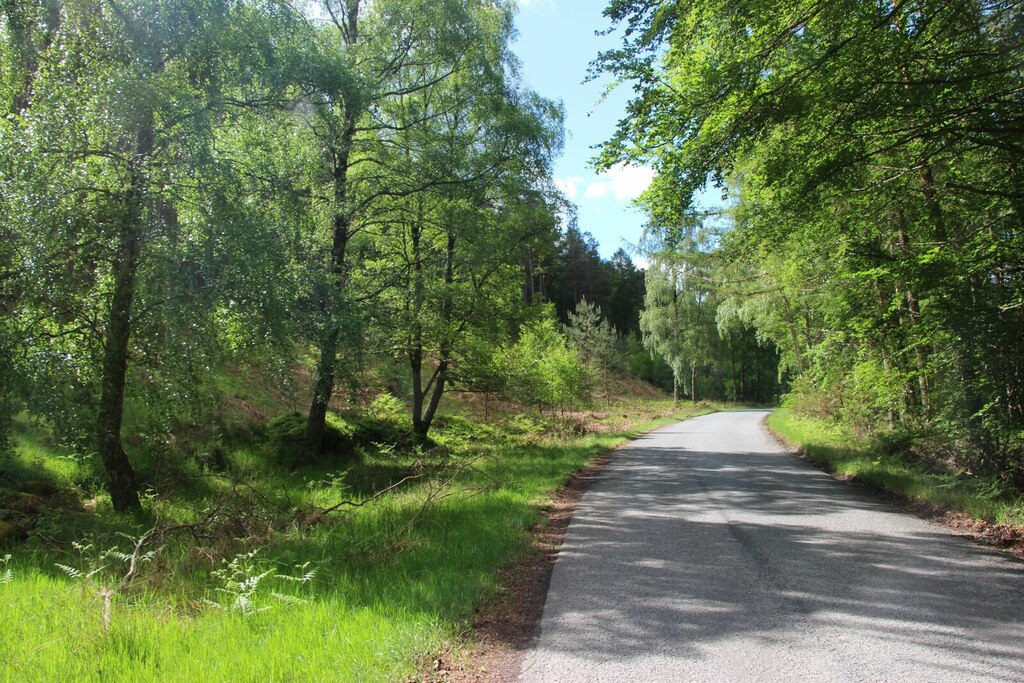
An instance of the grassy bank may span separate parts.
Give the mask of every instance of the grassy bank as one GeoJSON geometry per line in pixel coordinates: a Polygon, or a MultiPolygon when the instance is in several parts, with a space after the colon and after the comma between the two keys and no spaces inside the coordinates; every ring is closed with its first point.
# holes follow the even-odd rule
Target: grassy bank
{"type": "Polygon", "coordinates": [[[0,547],[0,602],[0,681],[320,681],[395,681],[413,677],[430,654],[457,643],[477,607],[496,593],[497,570],[524,551],[541,505],[575,471],[631,436],[681,417],[714,409],[708,405],[673,408],[669,401],[621,401],[572,418],[511,415],[488,423],[466,416],[445,417],[430,451],[380,444],[359,446],[359,459],[343,467],[327,461],[295,470],[278,465],[258,438],[225,450],[226,470],[213,472],[196,459],[150,463],[152,479],[164,482],[146,501],[144,514],[134,517],[117,516],[95,486],[92,469],[47,444],[44,435],[23,424],[15,464],[57,491],[44,496],[6,491],[1,507],[16,507],[33,521],[26,538],[8,538],[0,547]]]}
{"type": "Polygon", "coordinates": [[[865,436],[857,436],[841,424],[800,415],[782,407],[771,414],[766,423],[773,431],[840,478],[856,480],[917,502],[943,509],[962,511],[977,519],[998,524],[1024,525],[1024,497],[1001,486],[997,481],[953,471],[936,471],[915,461],[904,452],[885,452],[865,436]]]}

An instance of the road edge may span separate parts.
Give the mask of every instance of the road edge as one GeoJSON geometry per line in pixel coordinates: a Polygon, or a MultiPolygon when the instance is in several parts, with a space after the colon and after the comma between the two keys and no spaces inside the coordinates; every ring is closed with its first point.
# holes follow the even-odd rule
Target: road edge
{"type": "Polygon", "coordinates": [[[584,496],[619,452],[643,436],[690,419],[710,413],[698,413],[639,433],[595,457],[588,465],[572,474],[566,484],[555,491],[549,504],[539,509],[543,518],[531,530],[528,549],[520,558],[499,570],[499,596],[493,603],[478,609],[465,638],[469,643],[465,649],[447,650],[434,656],[420,681],[455,683],[515,683],[522,664],[540,634],[540,626],[552,573],[575,511],[584,496]]]}
{"type": "Polygon", "coordinates": [[[965,539],[984,549],[997,552],[1001,556],[1024,563],[1024,527],[993,523],[976,518],[962,510],[914,499],[901,493],[861,479],[839,476],[828,467],[828,463],[816,458],[800,446],[791,442],[767,424],[767,414],[761,422],[762,429],[778,444],[788,452],[813,466],[836,480],[853,486],[861,492],[891,505],[901,512],[907,513],[946,529],[957,537],[965,539]]]}

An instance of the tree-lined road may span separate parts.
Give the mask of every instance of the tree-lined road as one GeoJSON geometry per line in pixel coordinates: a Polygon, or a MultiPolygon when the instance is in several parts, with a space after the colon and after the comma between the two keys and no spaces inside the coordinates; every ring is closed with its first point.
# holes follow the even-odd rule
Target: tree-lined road
{"type": "Polygon", "coordinates": [[[914,516],[904,514],[813,468],[777,445],[760,425],[767,411],[743,411],[702,416],[654,432],[623,448],[584,498],[573,519],[554,570],[537,644],[525,660],[519,679],[522,683],[588,681],[1024,681],[1024,565],[976,546],[914,516]]]}

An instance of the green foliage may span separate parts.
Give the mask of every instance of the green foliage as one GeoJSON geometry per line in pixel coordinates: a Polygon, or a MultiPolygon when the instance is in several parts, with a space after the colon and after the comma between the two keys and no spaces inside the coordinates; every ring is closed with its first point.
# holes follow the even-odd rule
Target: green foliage
{"type": "Polygon", "coordinates": [[[273,608],[273,604],[261,599],[266,595],[280,603],[293,606],[303,604],[307,601],[292,594],[266,589],[267,583],[284,582],[294,585],[306,584],[312,581],[317,573],[315,569],[309,569],[309,562],[295,567],[299,572],[297,576],[276,574],[276,569],[260,562],[257,558],[259,548],[246,552],[240,553],[231,558],[222,558],[222,566],[210,572],[210,576],[221,584],[213,589],[224,599],[220,601],[205,599],[206,604],[216,608],[221,608],[249,617],[273,608]]]}
{"type": "Polygon", "coordinates": [[[265,436],[268,452],[275,463],[292,468],[314,464],[339,466],[346,469],[359,463],[361,453],[374,452],[381,448],[410,449],[415,441],[407,417],[407,407],[403,402],[389,394],[381,393],[363,414],[350,413],[343,416],[332,412],[327,414],[322,452],[315,456],[309,452],[306,439],[307,418],[296,411],[274,418],[268,422],[265,429],[257,429],[256,435],[260,441],[265,436]]]}
{"type": "MultiPolygon", "coordinates": [[[[759,340],[778,349],[783,376],[811,402],[860,429],[903,428],[943,434],[958,466],[1024,484],[1024,456],[1018,436],[1024,426],[1023,308],[1024,188],[1019,162],[1024,136],[1020,128],[1022,74],[1018,66],[1024,51],[1016,5],[974,1],[897,3],[800,1],[784,5],[712,2],[611,3],[605,15],[625,30],[622,47],[604,53],[594,66],[636,86],[635,95],[613,138],[601,149],[600,166],[637,161],[654,165],[658,174],[642,201],[669,257],[702,275],[699,286],[718,298],[715,318],[721,335],[753,327],[759,340]],[[691,206],[696,192],[710,183],[729,193],[726,229],[708,250],[685,243],[695,228],[716,220],[691,206]],[[702,265],[692,257],[706,251],[716,254],[702,265]]],[[[672,365],[677,341],[695,357],[702,344],[684,338],[702,325],[658,314],[648,309],[678,335],[655,333],[672,365]]]]}
{"type": "Polygon", "coordinates": [[[508,391],[511,396],[519,400],[540,406],[564,408],[571,406],[582,399],[590,384],[591,376],[579,355],[567,346],[567,340],[560,331],[552,313],[548,313],[520,329],[520,338],[515,344],[499,352],[496,361],[507,380],[508,391]]]}
{"type": "Polygon", "coordinates": [[[494,588],[495,569],[520,550],[538,501],[614,437],[557,444],[587,429],[581,418],[513,417],[505,427],[452,418],[435,452],[422,449],[444,392],[454,387],[502,391],[543,408],[575,408],[589,388],[591,360],[607,370],[614,336],[606,323],[587,333],[584,362],[568,345],[551,312],[525,303],[523,281],[540,279],[555,251],[571,277],[558,279],[564,292],[595,276],[609,321],[634,330],[643,276],[622,252],[603,263],[592,240],[572,228],[558,235],[563,204],[552,179],[553,158],[562,145],[564,108],[524,88],[512,50],[514,6],[480,0],[330,0],[316,6],[270,0],[144,0],[128,3],[11,0],[0,9],[0,471],[0,538],[17,547],[0,580],[0,678],[318,678],[397,680],[413,675],[413,658],[462,629],[471,610],[494,588]],[[335,384],[345,387],[350,408],[378,393],[365,414],[333,414],[335,384]],[[410,377],[391,393],[379,393],[396,358],[409,363],[410,377]],[[294,409],[299,391],[313,394],[309,418],[294,409]],[[499,457],[476,463],[488,440],[500,444],[499,457]],[[306,563],[314,561],[328,578],[319,585],[306,563]],[[276,571],[303,566],[298,577],[276,571]]]}
{"type": "Polygon", "coordinates": [[[833,420],[803,416],[783,407],[768,418],[768,426],[840,478],[856,480],[914,501],[942,508],[964,511],[976,518],[996,523],[1024,525],[1024,495],[993,476],[971,476],[963,470],[931,467],[914,458],[910,449],[913,439],[905,432],[884,432],[869,439],[851,432],[848,427],[833,420]]]}
{"type": "Polygon", "coordinates": [[[5,216],[0,243],[0,451],[7,446],[10,418],[23,408],[46,419],[59,441],[83,454],[99,452],[111,482],[124,482],[115,505],[135,507],[134,474],[120,437],[127,432],[130,452],[169,447],[172,433],[193,428],[224,403],[216,378],[232,363],[256,364],[285,377],[317,347],[312,425],[326,414],[336,381],[361,392],[368,354],[418,355],[415,389],[435,358],[444,368],[413,403],[424,436],[444,389],[474,375],[475,350],[503,343],[519,320],[519,258],[524,250],[541,249],[555,238],[557,206],[550,166],[562,140],[561,107],[522,87],[510,48],[513,8],[501,3],[405,0],[332,2],[320,10],[276,2],[137,2],[96,23],[97,4],[10,3],[0,18],[0,93],[6,115],[0,118],[0,208],[5,216]],[[309,21],[325,11],[338,22],[309,21]]]}
{"type": "Polygon", "coordinates": [[[413,430],[424,440],[445,389],[466,377],[470,382],[480,379],[480,348],[501,345],[521,315],[518,265],[523,251],[552,240],[555,223],[555,197],[548,179],[552,157],[561,143],[561,110],[556,104],[521,90],[513,78],[516,66],[502,49],[507,35],[500,32],[482,39],[472,52],[459,56],[457,72],[439,84],[421,88],[406,97],[383,103],[381,112],[401,134],[399,147],[391,149],[386,170],[390,186],[409,189],[379,203],[386,226],[374,240],[375,253],[364,264],[375,288],[381,280],[391,284],[379,293],[373,335],[409,363],[413,430]],[[501,70],[492,62],[465,71],[465,60],[490,60],[493,48],[506,62],[501,70]]]}
{"type": "MultiPolygon", "coordinates": [[[[172,428],[207,414],[217,398],[210,376],[255,339],[286,357],[284,300],[291,284],[290,250],[278,248],[290,227],[271,220],[267,197],[252,192],[249,170],[232,161],[238,151],[226,130],[245,129],[252,117],[229,115],[227,102],[241,103],[264,88],[249,70],[267,62],[256,54],[288,32],[289,9],[248,3],[188,2],[143,2],[110,11],[94,3],[43,3],[48,9],[24,28],[32,35],[0,32],[1,49],[33,48],[27,58],[5,63],[5,81],[24,90],[3,101],[17,103],[0,124],[0,204],[5,205],[16,261],[2,258],[5,314],[0,347],[13,338],[13,367],[3,367],[5,393],[0,402],[46,418],[59,440],[84,454],[100,452],[111,482],[121,482],[114,503],[127,509],[137,504],[134,477],[120,437],[126,414],[130,431],[156,446],[172,428]]],[[[5,11],[4,27],[21,21],[5,11]]]]}
{"type": "Polygon", "coordinates": [[[365,448],[393,447],[400,449],[407,449],[412,448],[416,440],[408,420],[408,409],[403,402],[388,407],[387,417],[375,416],[372,412],[368,415],[355,415],[349,416],[345,419],[356,427],[355,438],[358,446],[365,448]]]}
{"type": "Polygon", "coordinates": [[[618,249],[609,260],[601,257],[598,243],[590,233],[581,231],[571,206],[565,210],[570,217],[564,231],[550,248],[544,249],[537,245],[535,257],[532,253],[528,276],[531,287],[547,301],[553,304],[560,320],[567,323],[571,314],[583,300],[599,307],[610,324],[622,334],[639,333],[639,313],[643,306],[644,284],[644,271],[638,269],[624,249],[618,249]]]}
{"type": "Polygon", "coordinates": [[[673,372],[664,359],[645,348],[638,334],[630,334],[625,341],[625,367],[630,375],[641,378],[654,385],[671,392],[673,383],[673,372]]]}
{"type": "Polygon", "coordinates": [[[604,381],[606,395],[610,393],[608,384],[610,368],[615,364],[621,354],[621,345],[618,333],[602,315],[601,309],[583,299],[569,315],[569,322],[564,331],[571,347],[575,348],[586,369],[591,372],[593,376],[600,375],[604,381]]]}
{"type": "MultiPolygon", "coordinates": [[[[129,586],[104,598],[98,591],[116,586],[124,566],[116,557],[94,577],[91,589],[54,567],[55,561],[88,574],[101,553],[95,549],[119,546],[121,555],[147,530],[150,520],[133,520],[102,510],[84,516],[63,510],[53,537],[93,544],[83,558],[67,542],[40,535],[30,545],[13,547],[11,559],[0,563],[0,672],[19,680],[191,679],[197,681],[274,677],[350,681],[393,681],[416,677],[424,654],[459,645],[478,605],[498,595],[498,569],[523,553],[542,504],[579,468],[629,435],[665,422],[671,405],[633,401],[615,408],[631,417],[607,433],[568,439],[565,434],[545,435],[559,420],[510,414],[508,428],[463,417],[437,429],[452,451],[449,464],[438,476],[418,479],[342,517],[298,529],[288,511],[312,498],[319,505],[366,501],[374,487],[361,491],[353,472],[346,472],[340,487],[332,464],[292,474],[283,468],[261,470],[259,478],[243,480],[259,492],[237,510],[225,504],[240,487],[233,480],[203,477],[204,489],[171,492],[150,502],[165,523],[193,523],[212,508],[230,516],[231,523],[198,546],[191,534],[169,535],[158,544],[162,549],[129,586]],[[233,535],[265,516],[283,515],[279,532],[237,539],[233,535]],[[145,525],[128,540],[116,534],[131,524],[145,525]],[[274,647],[266,647],[266,633],[274,633],[274,647]],[[454,477],[439,497],[437,486],[454,477]],[[83,540],[83,525],[91,529],[90,541],[83,540]]],[[[364,476],[388,476],[373,483],[395,482],[416,470],[417,455],[369,453],[358,467],[364,476]]],[[[234,466],[246,455],[233,451],[227,456],[234,466]]]]}
{"type": "Polygon", "coordinates": [[[373,399],[367,411],[367,415],[374,420],[385,422],[399,423],[404,419],[407,409],[403,402],[393,395],[387,392],[383,392],[373,399]]]}
{"type": "Polygon", "coordinates": [[[568,314],[569,321],[564,330],[568,342],[577,352],[586,367],[590,369],[592,364],[603,366],[609,360],[615,348],[616,334],[608,322],[604,319],[600,308],[590,303],[584,298],[578,303],[573,311],[568,314]]]}

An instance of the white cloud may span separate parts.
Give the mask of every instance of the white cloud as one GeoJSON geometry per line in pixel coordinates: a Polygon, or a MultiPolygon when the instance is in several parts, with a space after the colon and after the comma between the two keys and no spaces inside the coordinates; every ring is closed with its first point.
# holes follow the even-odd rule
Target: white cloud
{"type": "Polygon", "coordinates": [[[592,200],[599,199],[604,199],[609,193],[609,183],[602,181],[594,181],[589,183],[584,192],[584,198],[592,200]]]}
{"type": "Polygon", "coordinates": [[[577,176],[570,176],[564,179],[556,178],[554,182],[557,188],[571,201],[575,201],[579,193],[579,188],[584,184],[584,178],[577,176]]]}
{"type": "Polygon", "coordinates": [[[603,199],[611,195],[618,202],[626,202],[637,198],[650,184],[654,176],[654,170],[648,167],[620,164],[611,168],[597,179],[589,183],[585,189],[584,194],[584,199],[603,199]]]}
{"type": "Polygon", "coordinates": [[[597,177],[589,180],[579,176],[569,176],[565,178],[556,178],[554,182],[570,201],[575,201],[580,198],[587,200],[604,200],[612,197],[617,203],[624,203],[637,198],[650,184],[654,176],[654,170],[649,167],[619,164],[597,177]]]}

